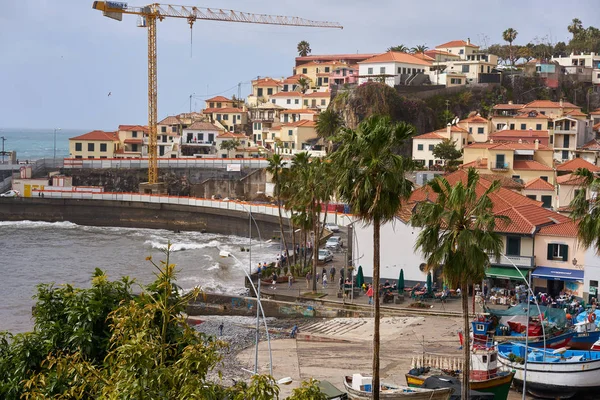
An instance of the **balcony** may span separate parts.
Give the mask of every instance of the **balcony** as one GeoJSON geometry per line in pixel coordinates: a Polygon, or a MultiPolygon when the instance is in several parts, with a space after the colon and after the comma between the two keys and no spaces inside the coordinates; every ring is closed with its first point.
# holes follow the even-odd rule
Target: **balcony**
{"type": "Polygon", "coordinates": [[[514,267],[513,264],[518,267],[533,268],[534,266],[534,257],[526,256],[515,256],[508,255],[502,256],[497,260],[490,256],[490,262],[492,266],[514,267]]]}
{"type": "Polygon", "coordinates": [[[563,127],[561,126],[556,126],[554,130],[554,134],[571,135],[577,135],[577,131],[576,127],[574,127],[570,129],[563,129],[563,127]]]}
{"type": "Polygon", "coordinates": [[[508,171],[510,168],[510,163],[506,162],[498,162],[494,163],[490,163],[490,169],[494,171],[508,171]]]}
{"type": "Polygon", "coordinates": [[[211,146],[215,145],[215,142],[211,141],[184,141],[186,142],[182,142],[182,146],[202,146],[206,147],[207,146],[211,146]]]}

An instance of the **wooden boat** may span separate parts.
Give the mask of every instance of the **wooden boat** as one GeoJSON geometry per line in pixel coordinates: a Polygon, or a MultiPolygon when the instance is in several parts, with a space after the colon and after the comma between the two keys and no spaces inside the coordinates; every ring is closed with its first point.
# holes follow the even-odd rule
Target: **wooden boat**
{"type": "MultiPolygon", "coordinates": [[[[509,371],[499,371],[497,363],[497,350],[492,341],[493,336],[492,321],[485,318],[480,318],[472,323],[473,339],[473,344],[471,348],[471,361],[470,388],[475,391],[494,394],[494,400],[506,400],[512,383],[514,373],[509,371]]],[[[406,376],[407,384],[412,387],[421,387],[429,376],[443,374],[458,377],[462,368],[462,363],[455,360],[443,359],[433,359],[429,358],[427,367],[418,367],[419,361],[413,362],[413,368],[406,376]]]]}
{"type": "MultiPolygon", "coordinates": [[[[453,392],[452,388],[433,389],[413,388],[406,386],[399,386],[382,383],[380,386],[379,398],[387,400],[448,400],[453,392]]],[[[345,377],[344,382],[345,389],[348,393],[350,399],[359,400],[366,400],[374,398],[371,388],[371,377],[358,374],[353,375],[345,377]]]]}
{"type": "Polygon", "coordinates": [[[562,349],[544,351],[543,349],[529,348],[526,356],[525,345],[519,343],[503,344],[498,346],[498,360],[505,371],[515,371],[514,379],[517,385],[522,385],[525,374],[523,358],[527,356],[527,369],[526,373],[527,389],[530,393],[537,397],[557,399],[558,398],[569,398],[579,394],[600,390],[600,352],[562,349]]]}
{"type": "Polygon", "coordinates": [[[594,315],[594,319],[588,317],[588,319],[584,321],[574,324],[574,333],[568,345],[570,349],[577,350],[590,350],[595,343],[600,339],[600,331],[597,327],[595,323],[595,314],[588,314],[590,315],[594,315]]]}

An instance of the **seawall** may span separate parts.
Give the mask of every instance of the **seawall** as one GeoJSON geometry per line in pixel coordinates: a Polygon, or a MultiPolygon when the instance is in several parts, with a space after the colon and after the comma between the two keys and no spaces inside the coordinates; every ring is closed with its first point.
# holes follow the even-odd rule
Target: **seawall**
{"type": "MultiPolygon", "coordinates": [[[[218,234],[248,236],[248,214],[242,211],[175,204],[101,200],[33,198],[0,198],[0,221],[19,221],[26,220],[50,222],[58,222],[67,221],[81,225],[160,229],[190,231],[204,231],[218,234]]],[[[265,240],[271,238],[275,231],[279,231],[279,225],[277,216],[253,213],[254,218],[265,240]]],[[[253,222],[252,227],[252,236],[257,237],[257,232],[253,222]]]]}

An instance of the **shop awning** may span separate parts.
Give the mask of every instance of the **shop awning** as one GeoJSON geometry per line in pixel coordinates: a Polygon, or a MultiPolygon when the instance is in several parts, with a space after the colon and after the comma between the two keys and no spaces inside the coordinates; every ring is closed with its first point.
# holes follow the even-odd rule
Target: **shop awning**
{"type": "Polygon", "coordinates": [[[584,275],[584,271],[582,270],[567,269],[551,267],[537,267],[532,274],[532,277],[544,279],[556,280],[569,281],[578,281],[583,282],[584,275]]]}
{"type": "MultiPolygon", "coordinates": [[[[490,267],[486,269],[486,276],[495,278],[517,280],[523,280],[523,278],[519,272],[513,267],[508,268],[500,267],[490,267]]],[[[519,269],[525,278],[527,278],[528,269],[519,269]]]]}

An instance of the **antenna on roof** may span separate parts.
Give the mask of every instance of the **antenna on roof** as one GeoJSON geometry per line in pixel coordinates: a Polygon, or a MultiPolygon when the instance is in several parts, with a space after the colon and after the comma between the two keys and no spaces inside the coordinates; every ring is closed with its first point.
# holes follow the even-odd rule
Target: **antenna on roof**
{"type": "Polygon", "coordinates": [[[453,120],[452,123],[452,125],[456,125],[459,121],[459,119],[457,115],[453,120]]]}

